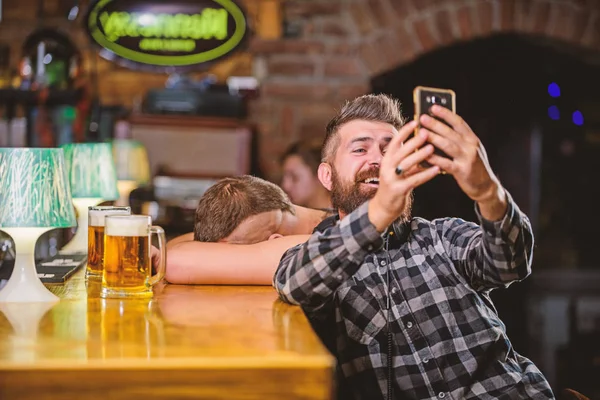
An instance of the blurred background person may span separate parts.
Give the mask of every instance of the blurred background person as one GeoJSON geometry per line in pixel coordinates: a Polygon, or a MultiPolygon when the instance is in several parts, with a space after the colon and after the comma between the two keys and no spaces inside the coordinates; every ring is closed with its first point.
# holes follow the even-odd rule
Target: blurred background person
{"type": "Polygon", "coordinates": [[[317,209],[331,209],[331,200],[329,191],[321,184],[317,177],[317,170],[321,160],[321,141],[303,141],[297,142],[291,145],[281,158],[281,164],[283,172],[283,176],[281,186],[290,198],[292,203],[305,207],[317,209]]]}

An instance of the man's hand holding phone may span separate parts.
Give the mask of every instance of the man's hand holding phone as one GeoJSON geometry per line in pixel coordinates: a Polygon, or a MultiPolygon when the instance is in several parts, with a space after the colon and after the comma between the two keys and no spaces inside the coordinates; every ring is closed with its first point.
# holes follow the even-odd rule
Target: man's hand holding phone
{"type": "Polygon", "coordinates": [[[422,132],[413,137],[412,133],[417,125],[416,121],[411,121],[402,127],[390,142],[382,159],[379,171],[379,188],[369,204],[369,218],[378,231],[382,232],[396,219],[400,216],[405,209],[408,197],[413,189],[434,178],[439,172],[439,168],[435,166],[425,169],[420,166],[424,160],[433,154],[434,148],[431,144],[427,144],[427,133],[422,132]]]}
{"type": "Polygon", "coordinates": [[[501,219],[506,209],[506,195],[500,183],[490,167],[486,152],[481,142],[469,126],[460,116],[441,106],[433,105],[430,110],[433,116],[443,120],[446,124],[426,114],[421,115],[419,121],[421,126],[420,131],[427,135],[427,141],[447,154],[449,158],[443,157],[437,154],[432,154],[427,158],[427,162],[438,167],[447,173],[452,175],[464,193],[479,204],[483,217],[492,220],[501,219]]]}

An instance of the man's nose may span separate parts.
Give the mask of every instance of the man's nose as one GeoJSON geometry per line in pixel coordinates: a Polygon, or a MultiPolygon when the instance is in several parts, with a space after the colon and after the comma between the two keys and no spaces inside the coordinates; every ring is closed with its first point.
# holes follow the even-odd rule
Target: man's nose
{"type": "Polygon", "coordinates": [[[369,155],[369,164],[372,165],[380,165],[383,157],[383,152],[378,148],[376,149],[372,149],[372,150],[369,155]]]}

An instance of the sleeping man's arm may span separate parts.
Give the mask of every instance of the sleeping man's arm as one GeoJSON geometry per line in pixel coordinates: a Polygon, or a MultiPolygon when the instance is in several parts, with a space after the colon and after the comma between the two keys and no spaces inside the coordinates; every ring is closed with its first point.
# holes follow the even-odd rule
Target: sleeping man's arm
{"type": "Polygon", "coordinates": [[[168,241],[167,246],[167,251],[174,247],[176,245],[185,242],[194,240],[194,234],[195,233],[192,232],[185,234],[176,237],[168,241]]]}
{"type": "Polygon", "coordinates": [[[274,273],[283,254],[288,249],[306,241],[310,235],[299,235],[287,236],[253,244],[242,244],[212,243],[193,241],[193,234],[191,233],[176,238],[170,241],[167,246],[167,259],[166,278],[168,282],[176,284],[190,284],[271,285],[274,273]]]}

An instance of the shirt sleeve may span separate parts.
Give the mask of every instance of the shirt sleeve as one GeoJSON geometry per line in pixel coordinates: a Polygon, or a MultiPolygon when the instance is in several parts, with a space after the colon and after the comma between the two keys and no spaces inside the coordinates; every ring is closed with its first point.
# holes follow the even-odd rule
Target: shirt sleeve
{"type": "Polygon", "coordinates": [[[310,309],[315,310],[326,304],[338,287],[359,269],[367,254],[382,247],[383,243],[382,236],[368,218],[368,201],[333,226],[322,232],[315,232],[305,243],[288,250],[283,256],[274,277],[273,285],[283,301],[310,309]]]}
{"type": "Polygon", "coordinates": [[[534,239],[530,222],[526,215],[520,211],[511,196],[507,193],[507,210],[503,218],[498,221],[490,221],[483,218],[476,204],[475,211],[480,222],[479,225],[456,218],[441,219],[433,221],[438,234],[446,251],[450,256],[459,272],[469,281],[474,289],[481,290],[507,286],[513,282],[526,278],[531,272],[534,239]]]}

